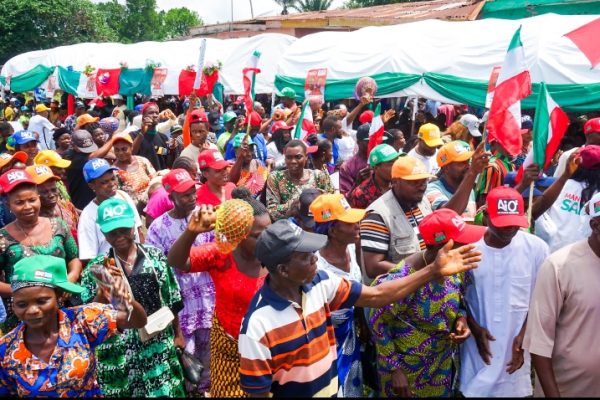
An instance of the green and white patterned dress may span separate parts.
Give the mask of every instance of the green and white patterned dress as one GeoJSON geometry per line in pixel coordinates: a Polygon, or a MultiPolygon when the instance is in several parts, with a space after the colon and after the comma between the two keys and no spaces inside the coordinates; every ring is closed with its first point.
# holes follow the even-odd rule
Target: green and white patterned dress
{"type": "MultiPolygon", "coordinates": [[[[141,342],[137,329],[130,329],[97,347],[96,351],[98,380],[104,394],[108,397],[185,397],[183,373],[174,347],[174,332],[172,324],[157,336],[145,342],[141,342]]],[[[157,281],[160,288],[160,297],[151,290],[144,290],[143,284],[138,286],[137,290],[132,289],[134,296],[144,307],[149,315],[154,312],[159,305],[169,307],[176,316],[183,306],[178,284],[171,267],[167,263],[166,258],[160,250],[152,246],[138,245],[138,255],[131,274],[128,278],[131,284],[137,277],[144,276],[146,281],[151,280],[157,281]]],[[[81,284],[86,290],[80,295],[84,303],[92,302],[97,292],[97,283],[87,267],[82,275],[81,284]]],[[[91,260],[88,265],[102,264],[104,254],[91,260]]],[[[113,257],[112,248],[109,257],[113,257]]]]}

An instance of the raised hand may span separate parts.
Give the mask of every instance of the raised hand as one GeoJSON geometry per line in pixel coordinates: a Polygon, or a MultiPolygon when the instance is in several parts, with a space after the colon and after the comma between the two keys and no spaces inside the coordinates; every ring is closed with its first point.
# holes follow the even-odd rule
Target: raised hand
{"type": "Polygon", "coordinates": [[[481,142],[477,147],[472,157],[471,162],[470,169],[476,174],[480,174],[487,165],[492,154],[489,152],[485,151],[485,143],[481,142]]]}
{"type": "Polygon", "coordinates": [[[194,212],[191,217],[187,227],[188,231],[190,231],[197,234],[213,230],[216,222],[216,215],[215,210],[212,205],[202,205],[199,209],[194,212]]]}
{"type": "Polygon", "coordinates": [[[382,117],[382,120],[384,124],[388,122],[390,120],[395,116],[396,112],[394,109],[390,109],[385,111],[382,117]]]}
{"type": "Polygon", "coordinates": [[[571,177],[575,172],[578,168],[582,161],[581,157],[578,151],[574,151],[576,152],[571,153],[568,159],[566,168],[564,173],[569,177],[571,177]]]}
{"type": "Polygon", "coordinates": [[[448,276],[467,271],[471,269],[477,268],[477,262],[481,261],[481,252],[474,250],[475,246],[473,244],[462,246],[456,249],[452,249],[454,245],[454,241],[450,240],[438,253],[433,264],[434,271],[440,274],[440,276],[448,276]]]}

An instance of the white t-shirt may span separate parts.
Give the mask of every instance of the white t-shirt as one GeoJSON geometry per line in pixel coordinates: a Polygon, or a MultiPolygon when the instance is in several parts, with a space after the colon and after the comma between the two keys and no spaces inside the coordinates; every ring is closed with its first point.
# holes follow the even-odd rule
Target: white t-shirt
{"type": "Polygon", "coordinates": [[[436,175],[440,168],[439,167],[436,160],[437,150],[435,154],[430,157],[426,157],[417,153],[415,148],[411,149],[408,154],[408,155],[416,158],[423,162],[428,172],[433,175],[436,175]]]}
{"type": "Polygon", "coordinates": [[[56,148],[53,137],[53,131],[56,127],[47,119],[40,115],[33,115],[30,120],[28,127],[28,131],[34,132],[39,135],[39,145],[42,150],[55,150],[56,148]]]}
{"type": "Polygon", "coordinates": [[[489,330],[496,340],[489,343],[492,356],[490,365],[486,365],[479,354],[474,337],[470,336],[461,347],[461,370],[460,374],[461,392],[467,397],[523,397],[532,395],[532,386],[530,376],[530,355],[526,352],[524,356],[524,365],[510,376],[506,371],[506,366],[511,359],[513,338],[518,335],[527,316],[538,269],[549,254],[548,247],[542,240],[528,233],[519,231],[508,246],[501,249],[493,248],[487,245],[483,238],[475,244],[475,249],[482,252],[479,268],[469,271],[473,280],[467,287],[465,298],[472,315],[479,325],[489,330]]]}
{"type": "Polygon", "coordinates": [[[281,153],[279,151],[276,146],[275,142],[271,142],[267,144],[267,158],[269,159],[273,159],[274,161],[273,168],[276,169],[281,168],[285,166],[285,156],[281,153]]]}
{"type": "MultiPolygon", "coordinates": [[[[101,231],[99,225],[96,223],[98,206],[95,201],[91,201],[82,211],[79,219],[78,234],[79,258],[83,260],[89,260],[99,255],[109,253],[110,245],[106,240],[104,235],[101,231]]],[[[135,217],[135,240],[139,242],[138,228],[142,226],[142,223],[134,203],[130,196],[121,190],[117,190],[116,198],[120,198],[128,202],[134,211],[135,217]]]]}
{"type": "Polygon", "coordinates": [[[341,137],[343,138],[339,138],[333,139],[338,146],[339,155],[338,156],[343,162],[351,158],[355,153],[357,145],[355,139],[349,135],[345,135],[341,137]]]}

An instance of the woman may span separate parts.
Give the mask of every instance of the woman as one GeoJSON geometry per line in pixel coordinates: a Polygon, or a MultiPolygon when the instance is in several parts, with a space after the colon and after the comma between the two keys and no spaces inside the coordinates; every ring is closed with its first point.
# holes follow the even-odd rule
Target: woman
{"type": "Polygon", "coordinates": [[[122,280],[117,279],[113,286],[113,296],[103,290],[98,296],[107,297],[107,303],[131,304],[131,312],[108,305],[95,303],[71,308],[60,308],[59,303],[63,293],[79,294],[84,288],[68,281],[64,259],[45,255],[37,255],[20,260],[14,267],[14,279],[11,286],[15,313],[21,323],[0,340],[0,397],[101,397],[103,393],[96,379],[96,361],[95,350],[97,346],[128,329],[143,327],[146,323],[146,315],[140,304],[131,298],[122,280]]]}
{"type": "Polygon", "coordinates": [[[77,231],[79,216],[73,204],[69,201],[64,200],[60,198],[60,193],[58,187],[59,177],[55,176],[50,168],[44,165],[36,165],[25,168],[25,171],[30,175],[37,186],[37,190],[41,200],[40,216],[50,218],[61,218],[67,225],[76,242],[77,242],[77,231]]]}
{"type": "Polygon", "coordinates": [[[333,159],[333,154],[332,143],[327,139],[322,139],[317,142],[317,151],[310,156],[312,163],[313,169],[323,171],[329,174],[334,172],[335,168],[328,163],[333,159]]]}
{"type": "Polygon", "coordinates": [[[15,151],[22,151],[29,155],[25,165],[33,165],[34,161],[33,161],[39,151],[38,143],[38,139],[35,133],[24,130],[13,133],[12,138],[15,144],[15,151]]]}
{"type": "MultiPolygon", "coordinates": [[[[182,304],[178,284],[162,252],[157,248],[139,244],[134,241],[135,218],[133,209],[127,201],[117,198],[109,198],[99,205],[97,215],[97,222],[111,247],[108,254],[103,254],[91,260],[82,276],[81,284],[85,288],[80,297],[84,303],[103,300],[96,297],[97,283],[91,271],[91,265],[105,267],[113,275],[115,269],[108,267],[114,259],[117,273],[130,287],[133,296],[143,307],[149,317],[161,308],[166,306],[175,316],[181,310],[182,304]]],[[[99,346],[96,351],[98,363],[98,380],[106,395],[112,397],[183,397],[185,394],[183,386],[183,373],[177,356],[175,340],[179,330],[176,319],[156,336],[143,342],[137,330],[129,330],[119,337],[115,337],[99,346]]]]}
{"type": "Polygon", "coordinates": [[[303,141],[296,140],[292,140],[286,144],[284,151],[285,157],[285,161],[287,169],[278,171],[271,172],[268,178],[266,192],[267,207],[273,220],[285,218],[289,217],[294,210],[293,204],[299,197],[303,189],[308,188],[316,188],[321,189],[326,193],[333,193],[333,188],[329,176],[326,172],[319,170],[310,170],[305,168],[307,160],[307,148],[303,141]]]}
{"type": "Polygon", "coordinates": [[[120,122],[118,118],[114,117],[110,117],[102,118],[99,122],[100,127],[104,133],[105,137],[108,139],[112,138],[113,134],[118,130],[120,122]]]}
{"type": "MultiPolygon", "coordinates": [[[[100,148],[107,143],[108,138],[104,131],[98,122],[91,122],[84,125],[83,129],[87,130],[92,136],[94,143],[100,148]]],[[[96,117],[96,121],[98,120],[96,117]]]]}
{"type": "Polygon", "coordinates": [[[267,145],[267,159],[273,159],[273,169],[281,169],[285,167],[284,147],[291,139],[291,131],[293,127],[288,125],[283,121],[276,121],[271,128],[272,135],[271,140],[267,145]]]}
{"type": "Polygon", "coordinates": [[[117,175],[119,189],[123,190],[131,196],[139,210],[143,208],[147,203],[147,190],[150,180],[156,172],[154,168],[146,158],[132,154],[133,145],[133,141],[128,133],[117,133],[112,137],[113,149],[115,154],[116,160],[112,165],[118,168],[117,175]]]}
{"type": "Polygon", "coordinates": [[[69,130],[65,127],[61,127],[54,130],[53,134],[53,138],[55,143],[56,149],[55,151],[62,157],[71,149],[71,134],[69,130]]]}
{"type": "MultiPolygon", "coordinates": [[[[376,339],[377,355],[377,364],[381,386],[380,397],[449,397],[453,395],[458,368],[458,344],[462,343],[471,334],[466,322],[466,313],[462,299],[465,288],[465,279],[463,274],[457,274],[426,284],[404,298],[383,308],[369,310],[369,321],[376,339]]],[[[427,247],[424,251],[413,254],[401,262],[386,274],[380,276],[373,282],[372,286],[407,276],[423,268],[435,258],[439,250],[451,239],[456,246],[476,242],[483,237],[486,228],[466,224],[457,213],[449,209],[440,209],[425,217],[419,226],[419,231],[427,247]]]]}
{"type": "Polygon", "coordinates": [[[198,164],[205,182],[200,187],[197,192],[197,204],[200,205],[204,204],[216,206],[227,200],[231,199],[231,192],[237,186],[229,180],[229,174],[231,162],[224,160],[222,156],[218,150],[209,149],[201,152],[198,158],[198,164]]]}
{"type": "MultiPolygon", "coordinates": [[[[183,308],[178,315],[180,325],[185,341],[186,350],[191,353],[203,363],[204,369],[201,382],[196,387],[201,394],[210,390],[210,332],[213,317],[215,289],[210,275],[206,272],[190,273],[185,274],[175,269],[175,274],[180,287],[183,304],[183,308]]],[[[157,247],[166,256],[176,240],[186,229],[190,218],[196,206],[196,191],[195,182],[185,169],[174,169],[162,178],[162,182],[170,200],[174,203],[174,208],[155,219],[149,227],[145,243],[157,247]]],[[[214,238],[214,232],[207,232],[198,235],[193,243],[193,247],[212,242],[214,238]]],[[[188,387],[188,392],[192,391],[192,387],[188,387]]]]}
{"type": "MultiPolygon", "coordinates": [[[[268,175],[267,168],[265,168],[260,160],[253,158],[253,149],[249,146],[254,146],[255,144],[251,137],[243,133],[238,133],[233,140],[233,146],[235,153],[235,160],[229,174],[229,180],[236,183],[238,187],[245,186],[256,197],[263,193],[264,186],[268,175]]],[[[270,163],[269,158],[266,163],[270,163]]]]}
{"type": "MultiPolygon", "coordinates": [[[[240,224],[246,232],[245,236],[233,251],[226,254],[219,250],[215,243],[207,244],[192,248],[193,243],[198,234],[211,230],[214,223],[214,216],[211,206],[204,206],[190,218],[187,228],[174,243],[168,256],[169,263],[174,267],[186,272],[208,271],[214,282],[216,294],[215,311],[211,333],[210,356],[211,386],[210,393],[211,397],[247,397],[247,393],[241,389],[239,372],[240,360],[237,341],[242,320],[253,297],[263,284],[267,272],[256,258],[254,252],[258,236],[272,222],[263,204],[251,198],[249,192],[242,190],[244,201],[240,201],[247,206],[238,213],[238,218],[231,218],[224,222],[224,232],[232,225],[240,224]]],[[[241,200],[231,200],[220,207],[231,207],[241,200]]]]}
{"type": "Polygon", "coordinates": [[[78,282],[82,269],[82,265],[78,257],[77,245],[66,223],[58,218],[48,218],[40,216],[41,203],[35,182],[24,170],[12,169],[0,176],[0,185],[8,197],[8,205],[11,212],[15,215],[16,219],[0,230],[0,261],[4,274],[4,282],[0,282],[0,294],[5,302],[6,308],[9,315],[5,327],[11,329],[17,324],[11,310],[10,297],[12,293],[10,285],[13,274],[13,267],[20,260],[37,254],[42,255],[51,255],[65,259],[67,265],[69,282],[78,282]]]}
{"type": "MultiPolygon", "coordinates": [[[[355,244],[360,240],[359,225],[365,214],[364,210],[350,208],[343,195],[339,194],[322,194],[311,203],[310,209],[316,223],[314,232],[328,236],[327,244],[316,253],[318,268],[362,284],[361,269],[357,262],[357,253],[355,244]]],[[[337,349],[337,364],[339,389],[338,397],[363,397],[361,354],[357,333],[357,326],[355,320],[355,315],[361,315],[352,308],[332,312],[332,317],[335,333],[337,349]]]]}
{"type": "MultiPolygon", "coordinates": [[[[27,153],[20,151],[13,154],[5,153],[0,153],[0,175],[12,169],[25,169],[28,157],[27,153]]],[[[8,206],[8,199],[5,193],[0,192],[0,229],[16,219],[10,210],[8,206]]]]}
{"type": "Polygon", "coordinates": [[[40,165],[44,165],[50,168],[53,174],[61,179],[55,183],[59,191],[61,199],[70,202],[71,198],[66,186],[67,178],[67,168],[71,166],[72,161],[62,158],[56,151],[50,150],[43,150],[38,153],[34,159],[34,164],[40,165]]]}

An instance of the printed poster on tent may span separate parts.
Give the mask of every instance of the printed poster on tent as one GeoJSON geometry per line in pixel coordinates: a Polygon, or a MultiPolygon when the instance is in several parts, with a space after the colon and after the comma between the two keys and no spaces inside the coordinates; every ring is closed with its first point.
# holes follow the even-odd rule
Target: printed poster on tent
{"type": "Polygon", "coordinates": [[[57,70],[48,77],[48,79],[39,87],[45,91],[45,97],[48,98],[53,98],[55,94],[56,91],[60,89],[58,86],[57,74],[57,70]]]}
{"type": "Polygon", "coordinates": [[[79,84],[77,89],[77,93],[80,98],[88,99],[97,97],[96,84],[96,72],[88,75],[81,73],[79,84]]]}
{"type": "Polygon", "coordinates": [[[167,68],[155,68],[151,82],[151,91],[153,96],[164,96],[164,83],[166,79],[167,75],[167,68]]]}
{"type": "Polygon", "coordinates": [[[305,99],[314,100],[312,101],[320,100],[321,103],[323,103],[325,98],[325,89],[327,73],[327,68],[323,68],[319,69],[312,69],[308,71],[305,82],[305,99]]]}

